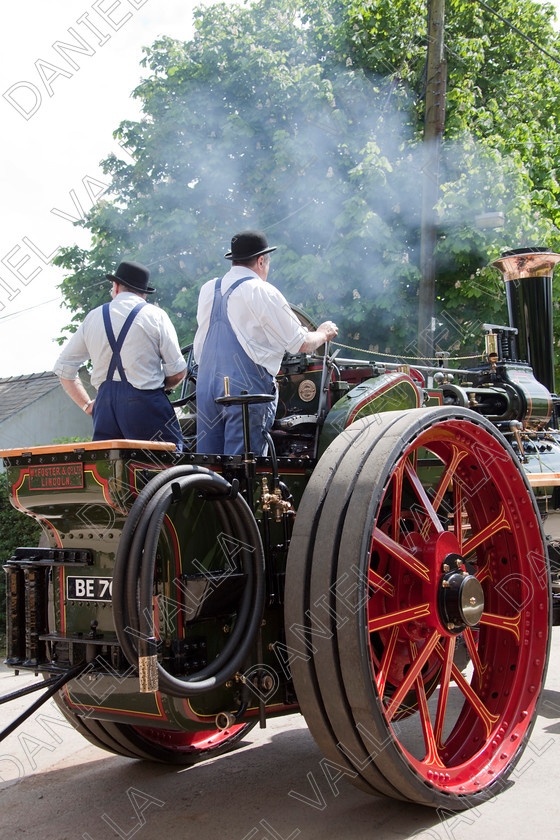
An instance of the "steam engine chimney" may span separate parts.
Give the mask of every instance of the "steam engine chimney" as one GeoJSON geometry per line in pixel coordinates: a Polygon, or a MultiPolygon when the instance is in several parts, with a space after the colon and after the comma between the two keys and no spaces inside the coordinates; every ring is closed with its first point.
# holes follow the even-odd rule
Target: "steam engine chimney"
{"type": "Polygon", "coordinates": [[[552,278],[554,267],[560,259],[560,254],[553,253],[543,248],[525,248],[504,252],[500,258],[490,264],[502,273],[506,289],[510,326],[518,330],[517,341],[517,360],[527,362],[532,368],[535,376],[551,393],[555,393],[552,291],[552,278]]]}

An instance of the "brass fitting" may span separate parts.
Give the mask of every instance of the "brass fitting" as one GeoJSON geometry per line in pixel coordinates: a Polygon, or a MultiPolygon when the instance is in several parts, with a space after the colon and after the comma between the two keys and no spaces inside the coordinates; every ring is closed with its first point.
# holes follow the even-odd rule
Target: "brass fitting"
{"type": "Polygon", "coordinates": [[[269,491],[267,478],[263,476],[261,486],[262,486],[261,503],[263,511],[272,511],[276,522],[281,523],[283,514],[288,512],[293,509],[291,503],[282,499],[280,491],[270,493],[269,491]]]}
{"type": "Polygon", "coordinates": [[[494,333],[490,332],[485,335],[485,348],[488,361],[491,366],[492,372],[495,372],[497,363],[499,358],[498,349],[498,336],[494,333]]]}
{"type": "Polygon", "coordinates": [[[215,720],[215,724],[217,729],[224,731],[232,727],[236,722],[235,715],[229,712],[225,711],[217,714],[215,720]]]}

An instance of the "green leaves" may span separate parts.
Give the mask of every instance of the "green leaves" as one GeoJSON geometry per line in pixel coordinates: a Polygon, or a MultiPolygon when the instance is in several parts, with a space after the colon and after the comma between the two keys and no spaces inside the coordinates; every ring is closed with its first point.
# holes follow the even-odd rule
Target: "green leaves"
{"type": "MultiPolygon", "coordinates": [[[[157,277],[158,301],[172,315],[184,344],[194,337],[197,292],[204,281],[228,269],[223,259],[233,233],[247,227],[262,227],[278,249],[273,258],[271,280],[295,303],[303,305],[315,318],[333,317],[346,337],[359,334],[361,347],[376,346],[397,354],[414,343],[416,332],[422,173],[427,166],[422,145],[426,46],[426,0],[354,0],[259,0],[238,6],[218,4],[195,11],[195,36],[187,43],[164,37],[145,50],[143,64],[150,72],[133,93],[142,103],[143,119],[123,122],[115,132],[132,158],[107,157],[103,171],[112,178],[111,190],[84,221],[93,239],[88,252],[70,247],[56,259],[70,273],[61,286],[75,320],[106,297],[103,275],[126,256],[146,263],[157,277]]],[[[471,322],[505,319],[501,290],[482,270],[503,249],[535,244],[558,248],[560,67],[529,44],[502,21],[471,0],[448,0],[445,40],[448,71],[446,128],[440,167],[439,236],[437,246],[437,295],[440,321],[450,313],[471,322]],[[475,217],[490,210],[505,213],[504,231],[478,230],[475,217]]],[[[501,0],[498,11],[550,51],[560,53],[558,37],[550,25],[550,9],[532,0],[501,0]]]]}

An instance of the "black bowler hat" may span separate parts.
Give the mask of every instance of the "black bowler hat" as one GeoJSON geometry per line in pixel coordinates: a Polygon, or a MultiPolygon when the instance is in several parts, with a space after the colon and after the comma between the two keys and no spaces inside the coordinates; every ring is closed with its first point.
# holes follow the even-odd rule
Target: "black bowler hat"
{"type": "Polygon", "coordinates": [[[225,254],[225,259],[236,261],[245,261],[250,259],[276,250],[276,246],[269,247],[266,235],[263,232],[255,230],[247,230],[233,236],[231,243],[231,251],[225,254]]]}
{"type": "Polygon", "coordinates": [[[131,261],[122,261],[119,265],[115,274],[106,274],[107,279],[123,285],[135,291],[151,294],[156,290],[148,285],[150,274],[149,270],[143,265],[137,262],[131,261]]]}

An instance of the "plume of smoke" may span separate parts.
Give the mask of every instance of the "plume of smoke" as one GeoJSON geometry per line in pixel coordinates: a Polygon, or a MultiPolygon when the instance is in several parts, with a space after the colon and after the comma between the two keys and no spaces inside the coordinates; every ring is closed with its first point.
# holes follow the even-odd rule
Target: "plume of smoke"
{"type": "MultiPolygon", "coordinates": [[[[139,144],[136,125],[129,132],[139,150],[137,164],[123,168],[112,161],[113,172],[133,180],[136,191],[129,189],[127,245],[161,273],[174,311],[194,325],[197,292],[202,282],[226,269],[221,259],[234,232],[247,227],[263,228],[277,248],[270,278],[292,302],[306,308],[314,318],[335,317],[345,336],[365,347],[394,350],[410,342],[416,330],[422,183],[427,163],[415,120],[412,95],[391,80],[367,76],[351,67],[325,68],[308,58],[283,65],[276,55],[259,56],[258,73],[251,65],[252,57],[238,54],[221,59],[204,77],[187,71],[184,84],[178,87],[168,69],[162,95],[149,102],[139,144]]],[[[448,287],[465,280],[499,249],[497,237],[473,231],[474,216],[489,209],[505,211],[513,229],[528,215],[518,199],[525,186],[519,168],[497,154],[479,147],[469,137],[444,145],[441,166],[441,215],[447,229],[438,246],[438,271],[448,287]]]]}

